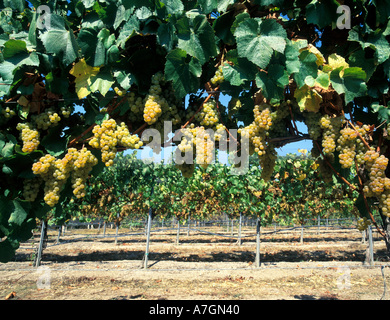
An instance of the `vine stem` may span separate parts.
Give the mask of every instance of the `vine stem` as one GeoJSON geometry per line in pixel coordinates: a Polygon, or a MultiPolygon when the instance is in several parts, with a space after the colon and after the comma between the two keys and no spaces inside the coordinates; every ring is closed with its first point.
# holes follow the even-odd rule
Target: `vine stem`
{"type": "Polygon", "coordinates": [[[366,141],[358,131],[354,125],[353,125],[351,121],[348,121],[348,123],[356,132],[358,136],[362,141],[364,145],[365,145],[368,150],[372,150],[371,149],[369,145],[366,141]]]}

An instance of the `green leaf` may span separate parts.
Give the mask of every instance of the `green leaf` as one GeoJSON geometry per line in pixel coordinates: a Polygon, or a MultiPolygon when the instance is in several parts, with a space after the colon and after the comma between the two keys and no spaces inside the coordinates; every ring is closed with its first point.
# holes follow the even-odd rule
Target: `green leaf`
{"type": "Polygon", "coordinates": [[[373,112],[378,114],[378,118],[380,122],[384,121],[389,122],[390,118],[390,108],[387,107],[380,104],[378,103],[380,102],[375,102],[371,104],[370,107],[373,112]]]}
{"type": "Polygon", "coordinates": [[[125,47],[125,44],[127,40],[133,36],[139,31],[140,27],[140,22],[136,15],[133,14],[124,25],[121,30],[118,37],[117,42],[118,47],[123,48],[125,47]]]}
{"type": "Polygon", "coordinates": [[[201,64],[197,60],[193,58],[187,59],[187,55],[186,51],[179,49],[175,49],[168,54],[166,58],[167,60],[165,66],[165,78],[169,81],[171,81],[177,97],[182,98],[187,94],[193,92],[197,91],[199,87],[199,78],[202,72],[201,64]]]}
{"type": "Polygon", "coordinates": [[[41,146],[43,146],[49,154],[55,157],[58,157],[64,153],[65,153],[69,139],[69,137],[65,136],[66,137],[62,137],[63,133],[62,129],[60,126],[56,126],[49,129],[49,133],[43,138],[41,142],[41,146]]]}
{"type": "MultiPolygon", "coordinates": [[[[299,61],[294,63],[294,73],[293,77],[297,84],[298,88],[300,88],[306,84],[306,79],[307,77],[315,79],[317,78],[318,74],[317,56],[313,53],[312,53],[307,50],[303,50],[299,55],[299,61]]],[[[290,66],[287,66],[288,71],[290,66]]]]}
{"type": "Polygon", "coordinates": [[[347,68],[343,70],[343,66],[332,71],[330,75],[330,79],[333,87],[339,94],[345,94],[345,100],[346,104],[353,101],[355,97],[360,97],[365,95],[367,91],[367,86],[365,82],[366,77],[366,73],[360,68],[356,67],[347,68]]]}
{"type": "Polygon", "coordinates": [[[257,74],[256,79],[256,84],[260,89],[261,87],[264,97],[270,100],[272,99],[281,100],[284,98],[284,90],[285,86],[289,84],[289,78],[286,70],[281,65],[271,64],[268,68],[266,73],[262,71],[257,74]]]}
{"type": "Polygon", "coordinates": [[[77,42],[81,49],[83,55],[88,65],[95,67],[96,66],[102,66],[105,62],[105,48],[104,44],[98,37],[98,31],[93,29],[81,29],[77,39],[77,42]]]}
{"type": "Polygon", "coordinates": [[[21,226],[27,217],[28,214],[29,204],[24,203],[23,205],[22,202],[18,200],[14,200],[10,209],[11,213],[9,220],[8,218],[8,223],[18,225],[16,226],[21,226]]]}
{"type": "Polygon", "coordinates": [[[18,246],[15,244],[18,242],[12,241],[9,239],[8,238],[1,242],[0,243],[0,262],[5,263],[10,261],[15,256],[15,252],[18,246]]]}
{"type": "Polygon", "coordinates": [[[4,49],[2,50],[3,56],[6,59],[10,58],[17,54],[22,53],[27,53],[27,46],[25,41],[19,40],[11,39],[4,43],[4,49]]]}
{"type": "Polygon", "coordinates": [[[51,14],[51,22],[50,29],[40,35],[40,39],[41,39],[45,47],[47,52],[53,54],[57,55],[62,58],[62,62],[66,67],[73,62],[78,58],[78,52],[79,48],[72,32],[66,29],[65,24],[64,18],[56,14],[51,14]]]}
{"type": "Polygon", "coordinates": [[[336,24],[337,18],[338,18],[337,9],[339,5],[336,0],[330,0],[326,2],[323,1],[313,0],[306,7],[306,18],[308,24],[315,24],[321,29],[327,26],[331,26],[336,24]]]}
{"type": "Polygon", "coordinates": [[[229,51],[225,58],[233,65],[227,63],[223,65],[223,71],[224,79],[234,86],[239,86],[243,84],[247,81],[251,81],[254,80],[257,72],[257,67],[253,63],[249,61],[245,58],[241,58],[239,57],[236,49],[234,49],[229,51]]]}
{"type": "Polygon", "coordinates": [[[205,15],[196,15],[192,20],[186,16],[177,21],[176,25],[178,41],[178,48],[186,51],[190,55],[196,58],[203,64],[216,55],[217,55],[217,48],[215,42],[214,32],[205,15]]]}
{"type": "Polygon", "coordinates": [[[184,6],[181,0],[160,0],[160,2],[164,4],[167,10],[167,13],[170,14],[175,14],[180,13],[184,10],[184,6]]]}
{"type": "Polygon", "coordinates": [[[283,27],[274,20],[263,20],[259,18],[250,18],[252,19],[247,19],[241,22],[235,31],[234,36],[236,37],[238,53],[240,57],[244,57],[261,68],[265,69],[269,63],[274,51],[284,53],[286,45],[287,34],[283,27]]]}

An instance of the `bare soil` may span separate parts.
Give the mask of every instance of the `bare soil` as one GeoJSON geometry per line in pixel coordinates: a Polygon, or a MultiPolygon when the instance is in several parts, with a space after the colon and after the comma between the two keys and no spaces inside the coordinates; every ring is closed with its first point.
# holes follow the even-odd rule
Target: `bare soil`
{"type": "MultiPolygon", "coordinates": [[[[43,300],[83,300],[87,299],[100,300],[112,299],[117,300],[206,300],[270,300],[315,300],[319,299],[368,300],[389,299],[390,295],[385,289],[385,283],[389,284],[390,264],[385,253],[385,245],[379,236],[374,236],[374,265],[364,264],[368,243],[363,243],[361,233],[356,230],[323,230],[319,234],[312,228],[310,233],[305,230],[304,243],[299,243],[300,231],[272,234],[267,234],[267,230],[262,230],[261,243],[261,267],[257,269],[254,263],[256,246],[255,237],[245,237],[239,246],[236,239],[192,231],[188,237],[184,229],[180,237],[180,244],[176,244],[176,231],[172,230],[152,234],[151,239],[148,269],[144,269],[145,235],[121,236],[116,244],[113,235],[114,230],[108,230],[107,237],[95,238],[97,230],[74,230],[61,237],[60,245],[56,245],[57,231],[50,231],[47,247],[44,251],[40,268],[33,268],[32,257],[40,235],[36,234],[32,242],[23,244],[17,252],[15,261],[0,265],[0,299],[43,300]]],[[[247,229],[244,234],[252,234],[253,230],[247,229]]]]}

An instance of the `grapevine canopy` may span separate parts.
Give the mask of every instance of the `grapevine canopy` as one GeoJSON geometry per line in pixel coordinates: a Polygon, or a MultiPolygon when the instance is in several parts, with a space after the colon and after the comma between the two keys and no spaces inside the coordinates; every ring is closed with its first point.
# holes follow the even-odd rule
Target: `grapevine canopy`
{"type": "MultiPolygon", "coordinates": [[[[271,178],[276,158],[275,148],[290,142],[311,138],[322,162],[321,167],[360,191],[359,205],[362,216],[371,214],[366,198],[387,199],[387,190],[370,185],[372,162],[378,157],[364,154],[370,147],[387,159],[387,123],[389,119],[390,35],[390,3],[385,0],[348,0],[344,1],[296,0],[77,0],[48,2],[44,1],[0,0],[0,240],[0,256],[2,261],[9,259],[19,242],[30,237],[36,219],[44,218],[47,211],[69,197],[83,197],[86,178],[111,165],[117,151],[142,148],[153,140],[158,145],[177,145],[182,154],[194,150],[189,159],[205,167],[211,162],[213,146],[223,147],[225,142],[238,144],[238,156],[248,149],[248,154],[257,153],[265,180],[271,178]],[[348,146],[344,140],[345,126],[357,133],[349,135],[354,142],[348,146]],[[296,121],[306,122],[309,134],[298,132],[296,121]],[[231,97],[230,103],[224,107],[219,100],[221,93],[231,97]],[[180,134],[179,140],[164,129],[167,122],[173,132],[180,134]],[[348,181],[351,169],[355,170],[354,181],[348,181]],[[163,140],[155,141],[150,132],[157,134],[163,140]]],[[[177,165],[187,177],[193,172],[193,163],[177,165]]]]}

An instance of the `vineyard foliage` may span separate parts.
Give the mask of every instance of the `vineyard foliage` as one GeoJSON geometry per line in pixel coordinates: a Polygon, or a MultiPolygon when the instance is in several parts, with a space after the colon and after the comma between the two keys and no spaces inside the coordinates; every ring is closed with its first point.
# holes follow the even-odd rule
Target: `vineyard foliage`
{"type": "Polygon", "coordinates": [[[173,217],[184,222],[189,218],[197,220],[211,219],[225,214],[234,219],[242,215],[260,219],[263,226],[271,223],[292,224],[304,224],[306,219],[312,219],[332,217],[357,217],[358,213],[354,205],[358,193],[350,190],[341,183],[332,184],[324,183],[319,171],[316,160],[302,152],[300,156],[293,154],[278,158],[273,177],[268,183],[261,179],[261,170],[256,159],[252,157],[250,170],[245,175],[235,176],[229,173],[230,167],[217,162],[206,169],[197,166],[192,178],[184,178],[173,164],[146,164],[134,155],[118,155],[113,166],[105,169],[97,176],[89,180],[86,189],[86,197],[72,201],[64,207],[62,214],[52,214],[53,223],[62,224],[71,219],[82,221],[90,221],[97,218],[119,223],[126,217],[144,219],[151,207],[155,217],[161,219],[169,219],[173,217]]]}
{"type": "Polygon", "coordinates": [[[300,189],[324,190],[322,184],[328,182],[358,194],[355,203],[360,215],[373,223],[389,245],[390,185],[387,169],[389,154],[390,3],[385,0],[347,0],[343,1],[295,0],[93,0],[47,1],[0,0],[0,261],[11,260],[20,242],[30,238],[38,220],[47,218],[49,212],[62,217],[64,202],[88,200],[92,211],[104,211],[110,201],[121,209],[123,185],[137,186],[130,202],[136,207],[185,216],[222,210],[234,216],[241,211],[260,216],[268,206],[266,182],[272,182],[283,200],[275,206],[279,209],[300,212],[311,206],[317,211],[315,201],[292,201],[288,185],[294,182],[298,196],[300,189]],[[104,168],[113,166],[117,152],[129,149],[141,149],[152,143],[157,154],[161,145],[177,145],[176,161],[185,153],[187,161],[176,164],[180,171],[166,175],[168,168],[137,167],[146,181],[136,181],[130,174],[125,181],[116,180],[114,171],[96,185],[96,192],[90,194],[88,177],[98,175],[104,168]],[[279,179],[272,179],[279,164],[275,148],[305,139],[313,139],[313,153],[322,179],[313,181],[300,175],[285,175],[279,170],[279,179]],[[259,177],[251,165],[242,175],[228,174],[240,164],[210,167],[215,146],[223,150],[225,143],[238,142],[236,157],[244,165],[246,152],[257,156],[261,171],[259,177]],[[304,122],[308,128],[307,135],[298,130],[297,122],[304,122]],[[225,107],[219,100],[221,93],[232,98],[225,107]],[[379,219],[373,216],[373,204],[380,208],[379,219]],[[220,201],[210,203],[216,193],[220,193],[220,201]],[[196,171],[194,162],[205,171],[196,171]],[[193,177],[190,183],[180,176],[193,177]],[[148,181],[163,181],[159,186],[148,181]],[[173,202],[171,192],[178,195],[173,202]]]}

